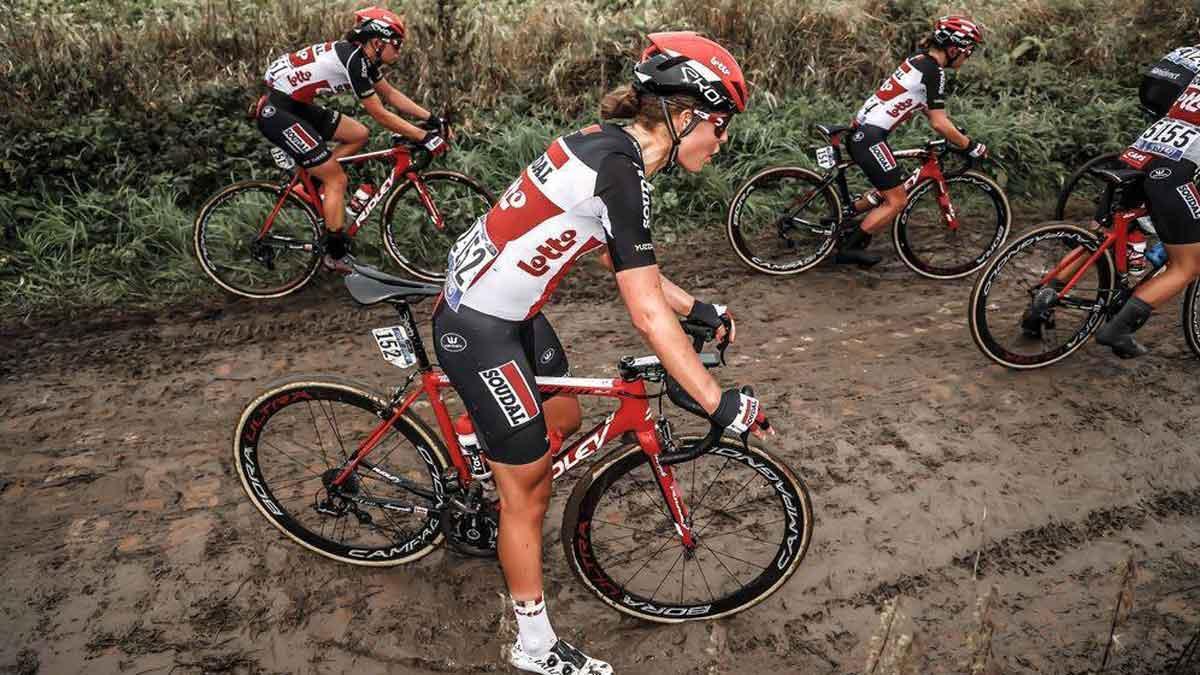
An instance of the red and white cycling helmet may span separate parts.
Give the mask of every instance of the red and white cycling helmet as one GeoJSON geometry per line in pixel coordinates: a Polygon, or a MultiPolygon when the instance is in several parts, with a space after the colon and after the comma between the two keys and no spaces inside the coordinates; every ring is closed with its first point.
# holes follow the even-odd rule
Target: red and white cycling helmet
{"type": "Polygon", "coordinates": [[[931,38],[934,45],[943,48],[950,47],[971,48],[984,42],[982,28],[967,16],[950,15],[939,18],[936,22],[931,38]]]}
{"type": "Polygon", "coordinates": [[[374,6],[355,11],[356,25],[349,33],[358,40],[364,40],[378,37],[398,44],[404,40],[406,33],[406,29],[404,21],[400,16],[389,10],[374,6]]]}
{"type": "Polygon", "coordinates": [[[635,87],[642,91],[663,97],[679,94],[688,94],[699,100],[704,108],[712,112],[735,113],[746,111],[748,97],[747,88],[741,68],[729,52],[717,43],[690,31],[653,33],[648,36],[651,45],[644,50],[638,64],[634,67],[635,87]]]}

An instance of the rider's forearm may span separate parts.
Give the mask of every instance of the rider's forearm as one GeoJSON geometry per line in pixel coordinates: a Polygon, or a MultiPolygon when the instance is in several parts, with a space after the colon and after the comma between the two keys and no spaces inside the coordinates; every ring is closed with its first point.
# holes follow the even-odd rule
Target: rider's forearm
{"type": "Polygon", "coordinates": [[[966,149],[970,142],[969,138],[958,130],[955,126],[949,119],[939,121],[931,121],[931,125],[936,133],[940,135],[958,149],[966,149]]]}
{"type": "Polygon", "coordinates": [[[422,121],[430,117],[431,113],[402,93],[398,91],[394,91],[389,98],[389,104],[402,113],[422,121]]]}
{"type": "Polygon", "coordinates": [[[677,315],[684,316],[688,315],[692,308],[695,301],[694,297],[672,282],[660,273],[660,282],[662,286],[663,293],[669,306],[677,315]]]}
{"type": "Polygon", "coordinates": [[[424,137],[426,132],[407,121],[398,115],[387,110],[382,110],[377,113],[372,113],[372,117],[380,124],[392,132],[399,134],[411,140],[419,141],[424,137]]]}
{"type": "Polygon", "coordinates": [[[700,362],[689,339],[683,331],[676,316],[661,295],[657,302],[649,298],[631,310],[633,323],[646,342],[659,358],[667,372],[710,414],[717,409],[722,393],[717,383],[700,362]]]}

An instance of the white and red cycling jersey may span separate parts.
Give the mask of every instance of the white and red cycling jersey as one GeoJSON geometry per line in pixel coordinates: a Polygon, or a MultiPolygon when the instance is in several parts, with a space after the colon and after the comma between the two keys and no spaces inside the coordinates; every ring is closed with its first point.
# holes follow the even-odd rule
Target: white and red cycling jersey
{"type": "Polygon", "coordinates": [[[871,125],[889,131],[898,126],[918,111],[945,108],[945,71],[932,57],[924,52],[908,57],[864,104],[855,115],[855,122],[859,125],[871,125]]]}
{"type": "Polygon", "coordinates": [[[1177,161],[1186,160],[1200,166],[1200,83],[1193,82],[1179,96],[1164,117],[1153,124],[1122,154],[1121,159],[1134,168],[1141,169],[1156,157],[1177,161]]]}
{"type": "Polygon", "coordinates": [[[367,58],[359,44],[343,41],[319,43],[279,57],[268,68],[264,78],[268,87],[303,103],[311,103],[317,95],[353,91],[357,98],[364,99],[375,94],[374,85],[383,78],[377,67],[367,58]]]}
{"type": "Polygon", "coordinates": [[[535,317],[572,264],[585,253],[607,245],[616,271],[656,264],[650,229],[650,192],[638,143],[619,126],[599,123],[555,140],[541,156],[530,164],[504,193],[495,206],[456,241],[450,252],[443,297],[452,310],[464,305],[488,315],[512,321],[521,321],[535,317]]]}

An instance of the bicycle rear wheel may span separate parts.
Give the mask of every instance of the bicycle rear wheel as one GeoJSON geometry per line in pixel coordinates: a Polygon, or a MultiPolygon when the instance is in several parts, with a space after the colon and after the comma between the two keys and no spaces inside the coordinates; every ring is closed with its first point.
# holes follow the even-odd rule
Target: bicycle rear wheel
{"type": "Polygon", "coordinates": [[[444,490],[442,478],[449,466],[443,446],[421,421],[407,414],[401,418],[340,488],[330,483],[350,457],[386,416],[388,402],[361,384],[335,378],[298,377],[272,384],[243,410],[233,440],[234,462],[244,490],[264,517],[291,539],[310,550],[337,561],[361,566],[393,566],[415,560],[431,552],[444,539],[441,524],[444,490]]]}
{"type": "Polygon", "coordinates": [[[1002,188],[987,176],[972,171],[946,179],[959,227],[953,230],[948,227],[937,199],[936,183],[930,179],[915,187],[893,227],[893,241],[900,258],[919,275],[935,279],[954,279],[969,275],[982,267],[1003,244],[1011,226],[1011,211],[1008,200],[1002,188]]]}
{"type": "Polygon", "coordinates": [[[810,269],[826,258],[834,249],[836,231],[843,205],[831,186],[821,187],[823,180],[820,175],[799,167],[777,167],[764,170],[749,179],[737,192],[727,213],[727,235],[736,254],[742,262],[756,271],[773,275],[794,275],[810,269]]]}
{"type": "Polygon", "coordinates": [[[388,199],[383,212],[383,243],[391,258],[410,275],[427,282],[438,283],[443,282],[449,251],[456,239],[474,224],[475,220],[486,213],[496,201],[483,185],[463,174],[451,171],[430,171],[421,175],[421,179],[427,188],[431,199],[442,218],[444,227],[438,230],[431,214],[422,201],[414,184],[409,182],[388,199]]]}
{"type": "MultiPolygon", "coordinates": [[[[811,501],[805,485],[784,464],[757,446],[743,448],[740,442],[723,437],[711,451],[692,460],[671,465],[699,545],[693,553],[685,551],[647,458],[638,445],[622,446],[605,457],[576,486],[564,512],[562,539],[568,563],[589,590],[618,611],[650,621],[669,623],[726,616],[752,607],[780,588],[798,568],[810,543],[814,520],[811,501]]],[[[693,437],[682,442],[687,445],[700,441],[693,437]]]]}
{"type": "Polygon", "coordinates": [[[1190,349],[1196,357],[1200,359],[1200,281],[1192,281],[1185,290],[1182,306],[1182,322],[1185,339],[1190,349]]]}
{"type": "Polygon", "coordinates": [[[1101,241],[1089,231],[1071,225],[1049,225],[1031,231],[1013,242],[1000,252],[976,280],[968,308],[971,333],[976,344],[985,355],[1004,366],[1016,369],[1032,369],[1055,363],[1079,349],[1099,326],[1116,292],[1116,275],[1110,250],[1084,271],[1078,282],[1065,297],[1056,300],[1057,290],[1040,284],[1042,278],[1053,270],[1065,256],[1078,247],[1085,249],[1084,261],[1101,246],[1101,241]],[[1025,326],[1031,311],[1034,315],[1030,329],[1025,326]]]}
{"type": "Polygon", "coordinates": [[[195,221],[193,239],[194,251],[201,268],[218,286],[235,295],[256,299],[274,298],[287,295],[303,287],[318,270],[319,257],[315,246],[321,234],[317,215],[308,204],[294,194],[287,195],[265,234],[261,231],[279,202],[283,188],[278,184],[265,181],[242,181],[218,191],[202,206],[195,221]]]}
{"type": "Polygon", "coordinates": [[[1094,218],[1097,204],[1101,196],[1106,193],[1107,185],[1102,180],[1089,174],[1092,168],[1128,168],[1118,159],[1122,153],[1114,152],[1100,155],[1087,161],[1069,176],[1059,194],[1056,204],[1054,218],[1058,220],[1089,222],[1094,218]]]}

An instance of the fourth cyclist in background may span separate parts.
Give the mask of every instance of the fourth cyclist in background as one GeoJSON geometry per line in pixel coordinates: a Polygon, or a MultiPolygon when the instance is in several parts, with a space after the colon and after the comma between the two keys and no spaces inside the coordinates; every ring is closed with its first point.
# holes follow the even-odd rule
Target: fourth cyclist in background
{"type": "Polygon", "coordinates": [[[372,7],[355,12],[356,24],[340,41],[319,43],[279,57],[269,67],[264,77],[269,92],[258,100],[252,111],[262,134],[322,182],[326,233],[322,240],[326,267],[343,272],[350,271],[344,259],[350,252],[350,239],[344,235],[347,176],[337,160],[358,152],[369,139],[369,130],[360,121],[314,104],[315,96],[352,91],[369,115],[388,130],[415,141],[436,155],[448,150],[445,123],[386,82],[379,67],[397,62],[406,31],[403,19],[387,9],[372,7]],[[437,129],[426,132],[385,108],[381,98],[400,112],[433,123],[437,129]],[[325,146],[330,139],[338,142],[332,151],[325,146]]]}
{"type": "Polygon", "coordinates": [[[920,42],[920,52],[906,59],[866,102],[854,117],[847,147],[854,161],[863,171],[875,189],[853,203],[858,213],[868,212],[857,227],[852,223],[844,229],[835,262],[872,266],[882,259],[865,251],[873,233],[887,226],[904,207],[907,197],[903,184],[905,176],[893,155],[887,140],[889,134],[915,113],[924,110],[932,128],[956,147],[976,158],[987,156],[986,146],[965,136],[952,123],[945,110],[945,68],[959,69],[983,41],[981,28],[965,16],[946,16],[937,20],[933,33],[920,42]]]}

